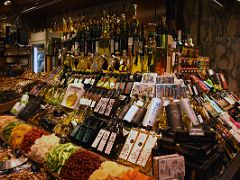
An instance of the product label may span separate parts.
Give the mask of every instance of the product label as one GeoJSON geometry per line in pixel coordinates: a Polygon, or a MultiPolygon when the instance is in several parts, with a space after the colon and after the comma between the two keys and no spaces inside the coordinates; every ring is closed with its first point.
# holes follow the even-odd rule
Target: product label
{"type": "Polygon", "coordinates": [[[97,104],[94,110],[94,112],[98,112],[102,105],[104,100],[104,98],[101,98],[97,104]]]}
{"type": "Polygon", "coordinates": [[[110,42],[110,53],[114,53],[114,39],[111,39],[110,42]]]}
{"type": "Polygon", "coordinates": [[[111,151],[117,136],[118,135],[114,132],[112,132],[107,145],[105,151],[105,153],[109,155],[111,151]]]}
{"type": "Polygon", "coordinates": [[[190,94],[191,95],[193,95],[193,92],[190,84],[188,84],[187,87],[190,94]]]}
{"type": "Polygon", "coordinates": [[[96,101],[92,101],[91,105],[90,106],[91,108],[95,107],[96,103],[96,101]]]}
{"type": "Polygon", "coordinates": [[[126,160],[127,160],[128,157],[131,151],[136,139],[139,132],[135,130],[132,129],[129,134],[123,147],[119,156],[119,158],[126,160]]]}
{"type": "Polygon", "coordinates": [[[110,133],[111,132],[106,130],[104,133],[104,134],[101,140],[97,149],[98,150],[102,152],[106,144],[110,134],[110,133]]]}
{"type": "Polygon", "coordinates": [[[105,111],[108,104],[109,98],[103,98],[102,105],[99,111],[99,114],[104,114],[105,111]]]}
{"type": "Polygon", "coordinates": [[[198,96],[198,92],[196,87],[197,86],[193,85],[194,94],[197,96],[198,96]]]}
{"type": "Polygon", "coordinates": [[[203,119],[201,115],[200,114],[198,115],[197,116],[200,123],[203,123],[203,119]]]}
{"type": "Polygon", "coordinates": [[[119,51],[119,44],[117,40],[115,43],[115,50],[116,52],[119,51]]]}
{"type": "Polygon", "coordinates": [[[115,99],[110,99],[108,105],[104,114],[107,116],[109,116],[111,112],[113,106],[115,102],[115,99]]]}
{"type": "Polygon", "coordinates": [[[142,54],[143,52],[143,41],[139,41],[138,47],[139,49],[139,53],[142,54]]]}
{"type": "Polygon", "coordinates": [[[93,143],[91,146],[92,148],[96,148],[98,145],[103,136],[106,131],[107,130],[101,129],[98,134],[93,143]]]}
{"type": "Polygon", "coordinates": [[[95,50],[98,54],[99,50],[99,41],[97,41],[95,42],[96,50],[95,50]]]}
{"type": "Polygon", "coordinates": [[[129,37],[128,40],[128,46],[132,46],[133,44],[133,37],[129,37]]]}
{"type": "Polygon", "coordinates": [[[152,149],[156,143],[157,141],[157,137],[153,135],[149,135],[147,140],[141,153],[136,164],[140,165],[141,166],[145,167],[146,164],[151,154],[152,150],[152,149]]]}
{"type": "Polygon", "coordinates": [[[132,163],[135,164],[139,156],[144,144],[146,139],[148,135],[145,133],[140,133],[136,141],[130,154],[127,160],[132,163]]]}
{"type": "Polygon", "coordinates": [[[93,85],[95,81],[96,80],[92,78],[90,82],[91,85],[93,85]]]}

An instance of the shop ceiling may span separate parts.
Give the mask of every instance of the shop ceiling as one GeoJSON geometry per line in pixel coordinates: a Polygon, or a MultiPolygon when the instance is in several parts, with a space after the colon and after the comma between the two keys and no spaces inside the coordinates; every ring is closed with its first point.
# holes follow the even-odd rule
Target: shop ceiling
{"type": "MultiPolygon", "coordinates": [[[[136,2],[141,5],[137,6],[143,9],[145,11],[139,11],[142,13],[147,13],[152,16],[152,14],[154,11],[153,7],[155,7],[156,3],[161,4],[158,8],[158,11],[162,11],[158,14],[164,15],[164,8],[167,1],[187,1],[185,0],[128,0],[72,0],[0,0],[0,21],[7,19],[15,19],[20,16],[24,17],[32,22],[36,21],[36,19],[40,21],[56,15],[62,15],[69,12],[94,6],[115,2],[125,2],[129,3],[132,2],[136,2]],[[152,12],[146,12],[146,9],[150,11],[152,12]]],[[[237,0],[209,0],[217,6],[221,8],[221,6],[225,8],[236,5],[235,3],[240,4],[237,0]]],[[[114,7],[120,9],[123,7],[114,7]]]]}
{"type": "Polygon", "coordinates": [[[3,18],[13,18],[21,14],[24,14],[27,18],[44,17],[60,14],[67,11],[73,11],[79,9],[86,8],[95,5],[113,2],[116,1],[120,1],[118,0],[9,0],[10,2],[7,6],[6,2],[7,0],[0,0],[0,17],[3,18]]]}

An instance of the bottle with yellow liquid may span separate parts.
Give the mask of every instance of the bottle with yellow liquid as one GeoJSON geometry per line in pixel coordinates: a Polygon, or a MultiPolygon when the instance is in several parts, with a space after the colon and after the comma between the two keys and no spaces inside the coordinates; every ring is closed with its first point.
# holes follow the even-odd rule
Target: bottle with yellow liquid
{"type": "Polygon", "coordinates": [[[85,58],[84,59],[84,54],[85,53],[81,52],[80,56],[78,60],[79,60],[77,67],[77,70],[80,71],[86,71],[88,68],[88,64],[85,58]]]}

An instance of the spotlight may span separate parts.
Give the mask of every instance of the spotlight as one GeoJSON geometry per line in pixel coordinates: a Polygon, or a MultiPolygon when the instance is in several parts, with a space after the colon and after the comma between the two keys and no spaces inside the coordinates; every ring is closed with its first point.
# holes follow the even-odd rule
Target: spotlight
{"type": "Polygon", "coordinates": [[[4,3],[4,6],[10,6],[11,5],[11,1],[10,0],[6,0],[4,3]]]}

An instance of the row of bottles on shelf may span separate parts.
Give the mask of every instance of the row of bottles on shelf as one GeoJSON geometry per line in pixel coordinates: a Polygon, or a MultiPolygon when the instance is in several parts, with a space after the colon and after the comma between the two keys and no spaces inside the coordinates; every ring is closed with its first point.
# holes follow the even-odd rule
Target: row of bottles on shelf
{"type": "Polygon", "coordinates": [[[169,72],[173,72],[177,64],[180,63],[177,57],[179,52],[184,57],[188,57],[197,58],[199,53],[197,48],[193,48],[192,38],[181,30],[177,31],[173,25],[167,26],[166,18],[162,17],[159,23],[150,23],[146,25],[143,23],[139,23],[136,12],[137,5],[135,3],[134,8],[134,15],[129,21],[124,13],[119,18],[115,15],[110,16],[105,13],[101,20],[89,18],[86,22],[82,16],[81,24],[77,27],[75,27],[70,16],[68,26],[65,22],[65,18],[62,23],[66,26],[62,35],[61,42],[54,38],[48,43],[48,53],[58,54],[58,59],[64,65],[70,66],[74,69],[81,70],[87,70],[98,71],[105,70],[110,71],[129,72],[133,73],[138,72],[155,72],[162,75],[166,70],[169,72]],[[168,48],[172,49],[176,54],[173,58],[169,63],[167,50],[168,48]]]}
{"type": "MultiPolygon", "coordinates": [[[[172,98],[176,96],[172,96],[174,93],[169,90],[174,88],[172,78],[165,76],[161,81],[158,76],[154,81],[154,74],[149,74],[145,74],[141,75],[129,76],[131,75],[107,74],[98,75],[94,74],[73,74],[69,76],[65,74],[57,81],[61,83],[58,85],[64,85],[65,88],[69,84],[74,83],[78,83],[80,82],[84,84],[85,89],[94,92],[87,95],[91,95],[88,97],[95,97],[94,93],[95,94],[99,94],[101,96],[106,96],[110,98],[104,99],[99,100],[99,104],[105,104],[105,108],[111,106],[108,106],[109,100],[113,97],[122,95],[131,96],[133,100],[129,103],[138,107],[143,107],[145,102],[149,102],[149,98],[155,97],[160,98],[172,98]],[[148,94],[143,87],[143,85],[153,83],[153,93],[157,93],[152,96],[147,96],[148,94]],[[143,90],[135,90],[139,88],[143,88],[144,94],[138,93],[143,90]],[[147,76],[149,76],[147,81],[146,79],[147,76]],[[173,94],[171,96],[168,94],[173,94]],[[136,96],[139,98],[134,98],[136,96]],[[160,91],[160,93],[157,92],[160,91]]],[[[187,90],[187,94],[177,96],[174,99],[178,99],[185,98],[189,95],[195,97],[201,96],[205,97],[206,94],[213,93],[220,90],[228,88],[226,82],[222,74],[219,73],[222,78],[217,81],[214,77],[218,76],[218,73],[214,73],[210,71],[209,79],[203,80],[197,76],[191,76],[191,81],[186,81],[186,86],[182,87],[182,91],[187,90]]],[[[60,97],[62,100],[64,92],[61,88],[53,87],[47,90],[46,99],[52,100],[54,101],[55,97],[60,97]]],[[[105,109],[101,110],[102,114],[107,110],[105,109]]],[[[61,103],[61,100],[57,101],[61,103]]],[[[206,99],[204,97],[204,102],[206,99]]],[[[179,92],[175,92],[176,94],[179,92]]],[[[97,110],[94,111],[98,112],[97,110]]]]}

